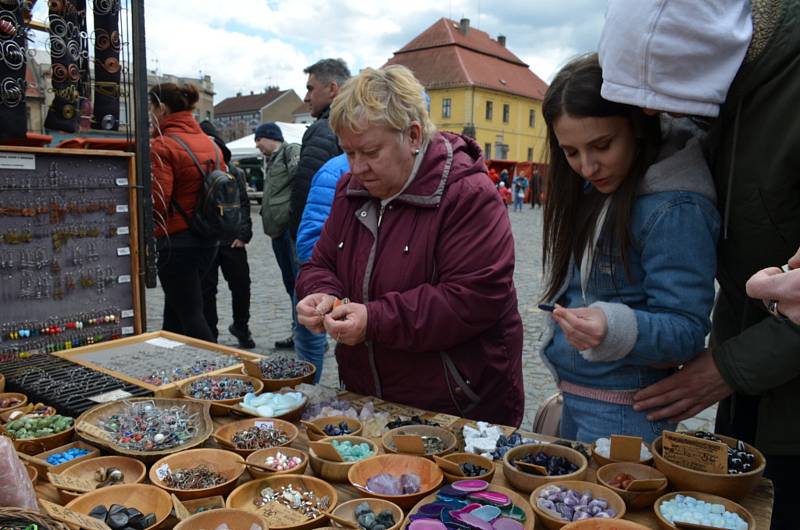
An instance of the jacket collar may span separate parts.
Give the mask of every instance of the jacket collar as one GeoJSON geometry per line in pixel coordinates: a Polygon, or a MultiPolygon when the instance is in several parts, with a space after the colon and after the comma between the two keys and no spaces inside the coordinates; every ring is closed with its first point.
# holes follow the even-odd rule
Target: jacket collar
{"type": "Polygon", "coordinates": [[[160,126],[154,126],[153,136],[156,137],[168,134],[180,133],[197,134],[205,134],[202,130],[191,112],[192,111],[180,111],[172,113],[165,117],[160,126]]]}

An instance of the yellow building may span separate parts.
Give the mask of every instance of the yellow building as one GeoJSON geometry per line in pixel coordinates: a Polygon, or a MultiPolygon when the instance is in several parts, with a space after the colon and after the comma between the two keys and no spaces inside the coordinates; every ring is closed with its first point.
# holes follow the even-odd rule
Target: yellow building
{"type": "Polygon", "coordinates": [[[541,105],[547,86],[527,65],[505,47],[506,40],[503,36],[493,39],[485,32],[470,27],[468,18],[458,22],[443,17],[394,54],[387,64],[400,64],[410,68],[425,87],[431,99],[430,114],[439,129],[468,134],[483,147],[485,159],[544,162],[546,131],[541,114],[541,105]]]}

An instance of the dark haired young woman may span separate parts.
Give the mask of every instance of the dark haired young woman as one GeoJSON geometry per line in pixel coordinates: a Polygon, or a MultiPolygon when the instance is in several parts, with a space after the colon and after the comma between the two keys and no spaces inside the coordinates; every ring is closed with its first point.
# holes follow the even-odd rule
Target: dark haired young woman
{"type": "Polygon", "coordinates": [[[547,280],[543,300],[556,306],[541,346],[544,358],[555,375],[564,397],[561,436],[586,442],[614,434],[638,435],[651,442],[669,423],[647,421],[644,413],[632,408],[634,392],[656,382],[701,351],[710,325],[709,315],[714,298],[715,248],[719,230],[713,182],[699,147],[698,131],[686,120],[660,120],[635,107],[606,101],[599,95],[603,76],[595,54],[574,59],[557,74],[544,97],[543,114],[547,125],[550,160],[544,216],[544,260],[547,280]]]}
{"type": "Polygon", "coordinates": [[[158,252],[157,263],[159,280],[165,295],[163,329],[200,339],[215,342],[214,337],[204,317],[201,281],[210,268],[216,255],[218,242],[201,238],[192,233],[186,221],[173,203],[178,203],[190,219],[203,186],[201,174],[191,157],[178,142],[177,137],[189,147],[206,171],[216,163],[225,170],[225,165],[221,154],[214,143],[201,129],[191,112],[200,97],[195,86],[166,83],[151,88],[149,92],[150,114],[153,128],[151,146],[152,195],[155,231],[158,252]]]}

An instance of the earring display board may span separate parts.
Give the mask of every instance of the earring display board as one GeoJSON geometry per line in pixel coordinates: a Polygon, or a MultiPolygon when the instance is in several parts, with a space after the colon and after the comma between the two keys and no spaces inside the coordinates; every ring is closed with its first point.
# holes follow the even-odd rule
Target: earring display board
{"type": "Polygon", "coordinates": [[[242,360],[260,361],[263,356],[165,331],[158,331],[120,339],[108,343],[91,345],[68,351],[59,352],[54,355],[79,365],[111,376],[150,391],[157,397],[179,397],[179,387],[192,378],[204,375],[243,373],[242,360]]]}
{"type": "Polygon", "coordinates": [[[5,358],[58,351],[135,334],[142,331],[138,265],[136,187],[133,154],[115,152],[37,148],[0,148],[0,352],[5,358]]]}

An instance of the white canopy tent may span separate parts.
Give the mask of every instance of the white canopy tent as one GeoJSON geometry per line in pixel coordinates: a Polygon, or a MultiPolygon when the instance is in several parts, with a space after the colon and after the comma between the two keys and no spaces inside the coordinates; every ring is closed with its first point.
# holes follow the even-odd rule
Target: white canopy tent
{"type": "MultiPolygon", "coordinates": [[[[252,157],[258,157],[262,155],[255,145],[254,134],[251,134],[242,138],[233,141],[226,144],[231,152],[233,160],[252,157]]],[[[309,124],[302,124],[282,122],[275,122],[280,128],[286,142],[300,144],[304,133],[309,124]]]]}

